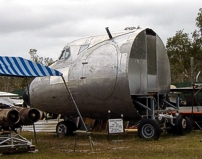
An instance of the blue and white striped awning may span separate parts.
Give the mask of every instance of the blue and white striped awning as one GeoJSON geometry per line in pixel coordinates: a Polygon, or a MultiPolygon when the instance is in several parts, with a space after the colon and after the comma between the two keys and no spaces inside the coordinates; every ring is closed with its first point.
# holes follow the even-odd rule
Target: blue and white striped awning
{"type": "Polygon", "coordinates": [[[31,77],[48,76],[61,76],[62,74],[62,73],[47,66],[44,66],[40,64],[34,62],[20,57],[14,57],[0,56],[0,76],[18,76],[31,77]]]}

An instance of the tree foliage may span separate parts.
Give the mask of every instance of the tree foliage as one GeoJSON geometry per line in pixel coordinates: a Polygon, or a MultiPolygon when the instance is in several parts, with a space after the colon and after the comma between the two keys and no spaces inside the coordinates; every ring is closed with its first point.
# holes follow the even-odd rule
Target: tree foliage
{"type": "Polygon", "coordinates": [[[52,58],[46,57],[39,57],[38,55],[34,55],[33,57],[33,61],[37,63],[39,63],[46,66],[49,66],[54,62],[52,58]]]}
{"type": "Polygon", "coordinates": [[[201,8],[196,19],[196,25],[198,28],[198,30],[193,31],[191,34],[185,33],[184,30],[180,30],[176,31],[176,34],[172,37],[167,39],[167,43],[166,45],[169,58],[171,67],[171,81],[174,82],[180,82],[191,81],[191,74],[190,57],[194,57],[194,73],[195,77],[198,72],[198,71],[202,71],[202,20],[202,8],[201,8]]]}
{"type": "Polygon", "coordinates": [[[202,8],[200,8],[198,14],[197,18],[196,19],[196,25],[200,30],[201,34],[202,32],[202,8]]]}

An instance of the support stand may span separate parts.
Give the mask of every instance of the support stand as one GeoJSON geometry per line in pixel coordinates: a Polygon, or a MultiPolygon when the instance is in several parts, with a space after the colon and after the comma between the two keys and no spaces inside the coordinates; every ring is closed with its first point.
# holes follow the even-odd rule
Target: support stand
{"type": "Polygon", "coordinates": [[[94,147],[95,145],[91,137],[91,132],[84,132],[80,131],[76,131],[73,133],[77,135],[75,136],[74,149],[74,153],[76,151],[76,147],[79,134],[86,135],[90,135],[88,136],[89,138],[90,145],[91,153],[94,153],[94,147]]]}
{"type": "Polygon", "coordinates": [[[0,133],[0,153],[3,154],[7,153],[24,152],[35,152],[36,150],[35,151],[35,146],[29,141],[25,138],[18,134],[15,134],[10,131],[6,132],[4,132],[0,133]]]}

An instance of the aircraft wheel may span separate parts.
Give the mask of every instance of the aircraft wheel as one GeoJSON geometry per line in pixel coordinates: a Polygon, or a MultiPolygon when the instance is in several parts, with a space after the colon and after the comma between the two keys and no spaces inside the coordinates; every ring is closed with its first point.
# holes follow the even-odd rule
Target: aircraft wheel
{"type": "Polygon", "coordinates": [[[78,129],[76,125],[73,121],[67,121],[68,129],[69,127],[68,131],[68,135],[75,135],[72,133],[78,129]]]}
{"type": "Polygon", "coordinates": [[[172,134],[176,133],[175,132],[175,127],[170,124],[171,123],[166,123],[166,125],[167,131],[166,129],[167,133],[172,134]]]}
{"type": "Polygon", "coordinates": [[[147,139],[145,140],[151,139],[158,140],[158,137],[159,139],[161,133],[161,129],[159,125],[155,120],[149,119],[143,119],[140,123],[138,127],[138,136],[143,139],[147,139]]]}
{"type": "Polygon", "coordinates": [[[182,115],[178,115],[176,119],[175,125],[176,124],[175,126],[176,130],[176,134],[180,135],[184,135],[186,133],[188,126],[186,118],[185,119],[182,115]]]}
{"type": "Polygon", "coordinates": [[[193,126],[191,120],[187,117],[185,117],[185,118],[187,125],[186,132],[189,133],[192,131],[193,126]]]}
{"type": "Polygon", "coordinates": [[[76,124],[72,121],[62,121],[58,123],[56,127],[56,130],[57,136],[62,136],[60,135],[65,136],[69,136],[73,135],[73,131],[75,131],[77,129],[76,124]]]}
{"type": "Polygon", "coordinates": [[[60,135],[65,136],[68,134],[68,129],[67,122],[63,121],[62,121],[58,123],[56,127],[56,130],[57,136],[62,136],[60,135]]]}

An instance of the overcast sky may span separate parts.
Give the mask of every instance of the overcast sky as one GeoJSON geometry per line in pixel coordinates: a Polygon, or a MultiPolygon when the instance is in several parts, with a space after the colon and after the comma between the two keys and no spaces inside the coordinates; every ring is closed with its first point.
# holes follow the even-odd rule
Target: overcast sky
{"type": "Polygon", "coordinates": [[[199,10],[202,6],[201,0],[138,0],[140,1],[134,0],[0,0],[0,46],[1,56],[19,56],[30,60],[29,49],[38,49],[37,54],[41,57],[49,57],[56,61],[62,49],[67,43],[79,38],[87,36],[106,33],[105,27],[109,27],[110,31],[113,32],[124,30],[125,27],[139,26],[142,28],[151,28],[160,36],[166,45],[167,38],[174,36],[177,30],[181,30],[184,29],[184,32],[190,33],[197,29],[195,26],[195,19],[199,10]]]}

